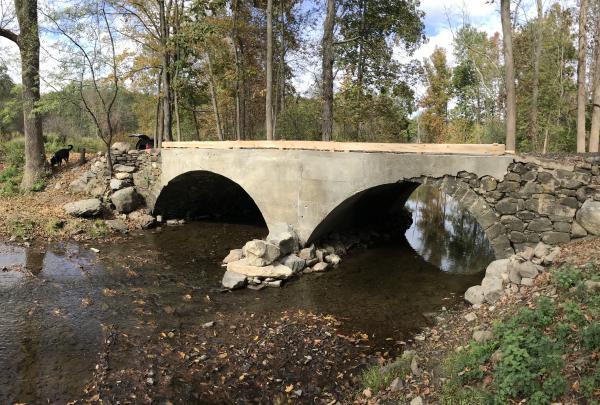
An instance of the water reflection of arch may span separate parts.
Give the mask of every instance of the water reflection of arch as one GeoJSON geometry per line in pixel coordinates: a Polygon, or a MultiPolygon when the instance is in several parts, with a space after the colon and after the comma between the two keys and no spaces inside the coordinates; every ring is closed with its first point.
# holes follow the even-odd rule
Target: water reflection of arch
{"type": "Polygon", "coordinates": [[[384,219],[388,215],[403,207],[411,194],[419,185],[424,184],[435,186],[454,199],[459,206],[470,213],[481,226],[493,249],[496,258],[504,258],[513,254],[514,250],[506,234],[506,228],[498,220],[496,215],[483,198],[470,189],[468,185],[453,177],[434,179],[425,177],[421,178],[377,185],[361,191],[348,197],[339,203],[315,228],[308,240],[309,243],[327,235],[332,232],[354,227],[361,224],[371,221],[384,219]]]}

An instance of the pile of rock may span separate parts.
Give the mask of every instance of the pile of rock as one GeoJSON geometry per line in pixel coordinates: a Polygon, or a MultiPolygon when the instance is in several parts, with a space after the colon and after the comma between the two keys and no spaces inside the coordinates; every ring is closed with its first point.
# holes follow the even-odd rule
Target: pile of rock
{"type": "Polygon", "coordinates": [[[247,242],[242,249],[232,250],[222,263],[228,268],[222,279],[223,288],[235,289],[247,286],[253,289],[261,289],[269,286],[280,287],[282,282],[302,273],[322,272],[339,264],[341,259],[333,247],[329,246],[325,249],[316,249],[314,245],[301,250],[298,236],[288,224],[277,224],[271,227],[271,231],[265,240],[254,240],[247,242]]]}
{"type": "Polygon", "coordinates": [[[128,226],[124,221],[128,220],[134,227],[145,229],[155,226],[156,220],[144,207],[146,199],[151,196],[153,184],[160,177],[159,154],[155,151],[144,151],[132,150],[130,144],[119,142],[112,145],[111,152],[113,167],[112,177],[108,167],[107,156],[100,151],[92,160],[90,169],[69,185],[69,191],[74,194],[85,194],[91,197],[64,205],[65,213],[76,217],[93,218],[114,211],[117,215],[116,219],[106,221],[107,226],[114,231],[127,232],[128,226]]]}
{"type": "Polygon", "coordinates": [[[519,291],[520,286],[532,286],[536,277],[545,270],[543,265],[549,265],[555,262],[560,252],[560,247],[552,247],[540,242],[534,248],[530,247],[508,259],[497,260],[493,262],[487,267],[484,279],[482,281],[481,285],[472,286],[466,291],[464,296],[465,300],[474,305],[477,305],[485,303],[494,304],[507,292],[514,292],[519,291]]]}

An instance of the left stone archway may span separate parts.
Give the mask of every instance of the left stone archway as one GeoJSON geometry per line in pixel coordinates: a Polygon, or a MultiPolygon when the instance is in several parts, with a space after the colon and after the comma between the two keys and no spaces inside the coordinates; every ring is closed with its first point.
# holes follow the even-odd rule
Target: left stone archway
{"type": "Polygon", "coordinates": [[[157,215],[162,215],[164,219],[179,218],[191,219],[206,218],[217,218],[245,222],[266,223],[264,216],[253,198],[241,185],[227,177],[210,171],[199,170],[184,173],[172,179],[162,188],[154,206],[153,212],[157,215]]]}

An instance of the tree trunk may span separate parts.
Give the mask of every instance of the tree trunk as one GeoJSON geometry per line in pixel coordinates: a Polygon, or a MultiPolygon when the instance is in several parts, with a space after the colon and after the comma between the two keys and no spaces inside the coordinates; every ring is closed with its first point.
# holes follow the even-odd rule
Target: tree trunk
{"type": "Polygon", "coordinates": [[[266,102],[265,100],[266,114],[265,118],[266,136],[266,140],[273,140],[273,107],[272,103],[273,83],[273,69],[272,64],[273,60],[273,28],[272,20],[273,0],[267,0],[267,8],[266,12],[267,24],[267,33],[266,78],[266,102]]]}
{"type": "Polygon", "coordinates": [[[512,35],[512,28],[510,14],[510,0],[501,0],[501,19],[502,23],[505,67],[506,110],[506,151],[516,151],[516,99],[515,78],[513,52],[512,35]]]}
{"type": "Polygon", "coordinates": [[[176,125],[177,141],[181,143],[181,130],[180,119],[179,110],[178,97],[178,93],[176,89],[174,92],[174,108],[176,121],[176,125]]]}
{"type": "Polygon", "coordinates": [[[161,94],[162,72],[158,74],[157,83],[157,93],[156,116],[155,120],[154,143],[154,148],[160,148],[160,141],[162,138],[163,131],[162,130],[162,119],[160,114],[161,108],[161,94]]]}
{"type": "Polygon", "coordinates": [[[532,143],[532,149],[537,151],[539,136],[538,111],[539,89],[540,63],[542,48],[542,33],[543,15],[542,0],[537,0],[537,10],[538,16],[535,28],[534,58],[533,63],[532,92],[532,96],[530,112],[530,135],[532,143]]]}
{"type": "Polygon", "coordinates": [[[200,130],[196,112],[195,108],[192,108],[192,112],[194,124],[195,131],[194,136],[194,141],[200,141],[200,130]]]}
{"type": "Polygon", "coordinates": [[[42,125],[41,118],[34,110],[40,99],[39,57],[40,47],[38,28],[37,0],[15,0],[15,5],[20,31],[18,43],[20,49],[22,82],[23,88],[22,92],[25,142],[25,166],[22,181],[20,186],[22,190],[29,190],[40,177],[45,173],[46,162],[42,132],[42,125]]]}
{"type": "Polygon", "coordinates": [[[218,139],[220,141],[224,141],[221,119],[219,111],[217,97],[216,88],[212,66],[212,58],[209,51],[207,49],[207,55],[209,70],[209,87],[211,95],[211,99],[214,113],[218,139]]]}
{"type": "Polygon", "coordinates": [[[586,36],[587,11],[588,7],[588,0],[580,0],[579,26],[578,41],[579,45],[578,49],[577,88],[577,152],[585,152],[586,148],[586,131],[585,127],[586,121],[586,45],[587,41],[586,36]]]}
{"type": "Polygon", "coordinates": [[[592,115],[590,136],[589,145],[589,152],[599,152],[600,128],[600,21],[596,22],[595,43],[596,43],[595,50],[595,58],[593,80],[593,96],[592,115]]]}
{"type": "Polygon", "coordinates": [[[168,141],[172,141],[172,111],[171,107],[172,99],[170,70],[169,72],[170,62],[170,57],[168,49],[168,39],[169,33],[167,17],[167,12],[165,7],[164,0],[159,0],[159,17],[161,48],[161,58],[163,97],[163,107],[162,111],[164,125],[163,123],[164,138],[168,141]]]}
{"type": "Polygon", "coordinates": [[[279,77],[279,87],[278,85],[279,93],[278,115],[284,112],[286,103],[285,102],[286,89],[285,88],[285,59],[286,53],[285,30],[286,25],[285,16],[284,1],[280,0],[280,27],[281,31],[280,38],[280,53],[279,58],[280,62],[279,77]]]}
{"type": "Polygon", "coordinates": [[[242,79],[241,75],[242,72],[239,51],[239,40],[237,32],[238,10],[238,0],[234,0],[232,6],[233,10],[232,27],[232,40],[234,49],[235,69],[236,74],[235,93],[236,117],[235,127],[236,137],[237,140],[241,140],[244,138],[243,129],[242,109],[241,84],[242,79]]]}
{"type": "Polygon", "coordinates": [[[322,130],[322,141],[331,141],[333,129],[333,74],[334,53],[333,42],[333,34],[335,23],[335,15],[336,13],[335,0],[327,0],[327,11],[323,29],[322,50],[322,87],[323,107],[322,130]]]}

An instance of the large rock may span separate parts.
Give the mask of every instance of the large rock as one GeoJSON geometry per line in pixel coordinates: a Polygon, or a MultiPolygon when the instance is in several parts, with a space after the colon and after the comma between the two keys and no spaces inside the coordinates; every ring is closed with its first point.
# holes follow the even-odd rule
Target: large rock
{"type": "Polygon", "coordinates": [[[298,255],[301,259],[303,259],[307,261],[311,260],[315,258],[316,250],[315,246],[314,244],[309,247],[307,247],[301,250],[300,251],[298,255]]]}
{"type": "Polygon", "coordinates": [[[282,255],[284,255],[295,252],[299,250],[299,239],[296,233],[292,227],[285,223],[276,223],[270,227],[270,231],[266,239],[268,243],[269,242],[277,246],[280,250],[282,255]]]}
{"type": "Polygon", "coordinates": [[[531,262],[522,262],[524,263],[519,263],[517,266],[519,274],[522,278],[530,278],[532,279],[536,277],[542,270],[543,272],[543,267],[542,267],[531,262]]]}
{"type": "Polygon", "coordinates": [[[288,267],[277,263],[266,266],[254,266],[250,264],[247,258],[238,261],[227,263],[227,270],[233,272],[239,273],[249,277],[260,277],[282,279],[287,279],[293,275],[293,271],[288,267]]]}
{"type": "Polygon", "coordinates": [[[98,199],[85,199],[87,200],[82,200],[65,204],[63,208],[67,214],[77,217],[81,217],[88,218],[95,217],[101,214],[102,208],[102,202],[98,199]]]}
{"type": "Polygon", "coordinates": [[[128,152],[131,148],[130,144],[126,142],[115,142],[111,147],[111,151],[112,151],[118,154],[124,154],[128,152]]]}
{"type": "Polygon", "coordinates": [[[481,285],[485,301],[492,304],[498,301],[502,296],[504,292],[503,287],[503,279],[496,277],[485,277],[482,281],[481,285]]]}
{"type": "Polygon", "coordinates": [[[499,259],[501,260],[496,260],[490,263],[486,269],[485,276],[488,277],[494,277],[499,278],[505,282],[508,280],[508,274],[509,270],[508,268],[510,259],[499,259]]]}
{"type": "Polygon", "coordinates": [[[126,165],[118,164],[116,165],[114,165],[113,169],[115,172],[132,173],[135,171],[135,167],[126,165]]]}
{"type": "Polygon", "coordinates": [[[156,220],[153,216],[141,211],[135,211],[129,214],[129,220],[135,223],[138,228],[144,229],[148,229],[154,226],[156,222],[156,220]]]}
{"type": "Polygon", "coordinates": [[[236,289],[241,288],[245,286],[247,281],[247,277],[241,273],[230,271],[226,271],[222,279],[222,287],[229,289],[236,289]]]}
{"type": "Polygon", "coordinates": [[[474,305],[478,304],[482,304],[484,301],[484,295],[482,287],[479,285],[475,286],[471,286],[465,293],[464,296],[465,300],[474,305]]]}
{"type": "Polygon", "coordinates": [[[119,190],[125,187],[126,184],[125,181],[117,179],[111,179],[109,184],[112,191],[113,190],[119,190]]]}
{"type": "Polygon", "coordinates": [[[243,253],[247,260],[247,263],[253,266],[265,266],[271,264],[281,256],[280,248],[276,245],[265,241],[257,239],[247,242],[243,248],[243,253]]]}
{"type": "Polygon", "coordinates": [[[539,258],[542,258],[548,254],[550,250],[549,246],[546,245],[542,242],[540,242],[535,246],[534,251],[534,255],[539,258]]]}
{"type": "Polygon", "coordinates": [[[230,252],[223,260],[222,264],[226,264],[243,259],[243,250],[241,249],[234,249],[230,251],[230,252]]]}
{"type": "Polygon", "coordinates": [[[69,184],[69,191],[72,193],[76,194],[83,193],[86,189],[87,184],[87,180],[84,176],[84,178],[80,178],[75,180],[69,184]]]}
{"type": "Polygon", "coordinates": [[[111,202],[114,204],[117,211],[123,213],[129,213],[133,211],[140,206],[142,202],[142,198],[137,192],[134,187],[129,187],[116,191],[111,197],[111,202]]]}
{"type": "Polygon", "coordinates": [[[576,221],[572,222],[571,233],[572,238],[581,238],[587,236],[587,231],[576,221]]]}
{"type": "Polygon", "coordinates": [[[596,236],[600,235],[600,201],[587,200],[581,207],[578,211],[576,217],[578,223],[589,233],[596,236]]]}
{"type": "Polygon", "coordinates": [[[119,172],[114,174],[114,177],[119,180],[123,180],[130,179],[133,177],[131,173],[121,172],[119,172]]]}
{"type": "Polygon", "coordinates": [[[295,254],[291,254],[281,259],[281,264],[290,268],[295,273],[297,273],[303,270],[306,266],[306,260],[302,259],[296,255],[295,254]]]}
{"type": "Polygon", "coordinates": [[[112,230],[117,232],[126,233],[128,230],[127,224],[122,220],[120,219],[116,219],[112,220],[109,220],[105,221],[106,224],[108,228],[112,230]]]}

